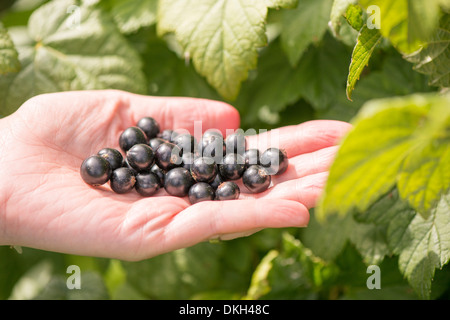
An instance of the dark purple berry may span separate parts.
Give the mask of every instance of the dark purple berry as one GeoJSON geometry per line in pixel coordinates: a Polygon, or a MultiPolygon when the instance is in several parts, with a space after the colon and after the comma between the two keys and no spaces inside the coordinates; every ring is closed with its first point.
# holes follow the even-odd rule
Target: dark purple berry
{"type": "Polygon", "coordinates": [[[221,161],[226,152],[226,148],[224,139],[221,133],[217,131],[209,130],[204,133],[200,141],[198,146],[198,150],[201,156],[210,157],[214,159],[217,163],[221,161]]]}
{"type": "Polygon", "coordinates": [[[137,174],[135,188],[137,192],[143,196],[147,197],[151,196],[157,192],[161,187],[161,182],[159,178],[156,174],[151,172],[146,172],[148,173],[141,173],[137,174]]]}
{"type": "Polygon", "coordinates": [[[186,168],[186,169],[190,170],[191,167],[193,163],[195,158],[195,154],[191,152],[184,152],[182,156],[182,167],[186,168]]]}
{"type": "Polygon", "coordinates": [[[110,178],[112,172],[111,167],[108,161],[103,157],[98,155],[94,155],[87,158],[82,162],[80,169],[80,174],[84,182],[88,184],[93,186],[97,186],[105,184],[110,178]]]}
{"type": "Polygon", "coordinates": [[[165,176],[164,187],[169,194],[173,196],[183,197],[189,194],[188,193],[190,188],[195,182],[188,170],[182,167],[177,167],[167,172],[165,176]]]}
{"type": "Polygon", "coordinates": [[[246,168],[247,168],[252,165],[259,165],[260,163],[260,153],[258,149],[249,149],[247,150],[246,150],[243,156],[244,156],[246,168]]]}
{"type": "Polygon", "coordinates": [[[219,172],[225,180],[235,180],[240,179],[245,169],[245,161],[244,157],[238,154],[232,153],[228,153],[223,159],[222,163],[219,164],[219,172]]]}
{"type": "Polygon", "coordinates": [[[144,171],[149,171],[155,162],[155,154],[151,147],[145,144],[136,144],[127,151],[127,160],[129,165],[134,169],[139,172],[144,171]]]}
{"type": "Polygon", "coordinates": [[[119,138],[119,144],[121,149],[125,152],[126,152],[133,146],[137,144],[147,144],[147,137],[145,133],[140,128],[136,127],[129,127],[123,131],[119,138]]]}
{"type": "Polygon", "coordinates": [[[161,144],[165,142],[167,142],[167,141],[161,138],[155,137],[157,138],[153,138],[149,140],[149,146],[154,150],[156,150],[159,146],[161,144]]]}
{"type": "Polygon", "coordinates": [[[283,173],[287,170],[289,162],[287,154],[284,149],[273,148],[269,148],[261,155],[260,160],[260,164],[266,168],[267,172],[271,175],[278,175],[283,173]]]}
{"type": "Polygon", "coordinates": [[[158,137],[165,140],[169,142],[173,142],[174,138],[179,135],[178,134],[178,133],[173,130],[167,129],[166,129],[156,136],[158,137]]]}
{"type": "Polygon", "coordinates": [[[208,184],[203,182],[197,182],[190,188],[188,194],[191,205],[203,201],[214,200],[215,196],[215,192],[213,188],[208,184]]]}
{"type": "Polygon", "coordinates": [[[124,159],[120,151],[116,149],[112,148],[104,148],[99,151],[97,155],[98,155],[106,159],[109,163],[111,167],[111,170],[114,170],[120,167],[122,167],[124,159]]]}
{"type": "Polygon", "coordinates": [[[164,185],[165,172],[164,170],[160,168],[155,164],[156,165],[153,165],[150,171],[151,172],[158,176],[158,177],[160,181],[160,187],[163,187],[164,185]]]}
{"type": "Polygon", "coordinates": [[[215,191],[221,183],[225,181],[224,180],[219,173],[217,173],[213,181],[209,183],[212,186],[215,191]]]}
{"type": "Polygon", "coordinates": [[[143,130],[149,140],[158,136],[160,129],[159,123],[153,118],[151,117],[145,117],[140,119],[137,123],[137,127],[138,127],[143,130]]]}
{"type": "Polygon", "coordinates": [[[168,142],[163,143],[157,148],[155,153],[156,157],[156,164],[162,169],[166,171],[182,165],[182,150],[175,144],[168,142]]]}
{"type": "Polygon", "coordinates": [[[257,165],[252,165],[247,168],[242,177],[243,183],[246,187],[251,193],[259,193],[267,190],[271,182],[271,177],[263,166],[257,165]]]}
{"type": "Polygon", "coordinates": [[[212,182],[217,174],[217,167],[215,162],[213,158],[207,157],[197,157],[191,166],[190,171],[193,178],[198,182],[206,182],[208,183],[212,182]]]}
{"type": "Polygon", "coordinates": [[[237,184],[232,181],[226,181],[219,185],[216,191],[215,192],[215,199],[218,200],[231,200],[238,199],[240,194],[240,190],[237,184]]]}
{"type": "Polygon", "coordinates": [[[233,133],[227,136],[225,140],[226,148],[226,153],[236,153],[242,155],[243,155],[247,148],[247,142],[246,138],[242,129],[238,129],[233,133]]]}
{"type": "Polygon", "coordinates": [[[189,152],[193,153],[197,151],[196,149],[197,143],[195,137],[190,134],[186,133],[182,134],[178,134],[173,140],[173,143],[180,147],[183,153],[188,152],[189,154],[189,152]]]}
{"type": "Polygon", "coordinates": [[[125,167],[121,167],[113,171],[110,180],[110,184],[111,188],[115,193],[122,194],[130,192],[134,187],[136,182],[136,178],[133,171],[125,167]]]}

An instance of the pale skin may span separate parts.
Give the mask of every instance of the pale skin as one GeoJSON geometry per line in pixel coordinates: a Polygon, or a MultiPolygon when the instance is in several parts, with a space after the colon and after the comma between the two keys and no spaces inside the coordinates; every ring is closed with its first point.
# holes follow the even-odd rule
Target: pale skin
{"type": "MultiPolygon", "coordinates": [[[[307,227],[309,219],[309,209],[315,206],[325,185],[329,168],[335,156],[339,142],[351,127],[347,122],[318,120],[278,129],[279,147],[286,149],[289,159],[289,169],[283,174],[272,179],[273,185],[269,190],[256,195],[247,193],[241,183],[241,195],[239,200],[201,202],[191,206],[187,198],[171,197],[162,188],[152,197],[142,197],[134,191],[124,195],[112,192],[108,184],[93,188],[82,181],[79,170],[83,159],[105,147],[119,148],[118,139],[121,132],[145,116],[155,117],[162,129],[181,128],[191,131],[195,121],[202,121],[202,129],[217,128],[225,134],[226,130],[239,128],[240,122],[238,110],[222,102],[190,98],[149,97],[111,90],[57,93],[37,96],[28,101],[13,114],[0,120],[0,235],[0,245],[15,245],[73,254],[137,261],[213,239],[225,240],[249,235],[265,228],[307,227]]],[[[248,137],[249,147],[264,147],[270,132],[248,137]]]]}

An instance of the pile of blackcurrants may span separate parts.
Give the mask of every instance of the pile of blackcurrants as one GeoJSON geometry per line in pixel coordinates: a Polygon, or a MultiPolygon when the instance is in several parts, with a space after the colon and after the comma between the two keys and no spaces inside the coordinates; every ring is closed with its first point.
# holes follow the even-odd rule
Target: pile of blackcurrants
{"type": "Polygon", "coordinates": [[[269,148],[261,154],[258,149],[247,149],[247,140],[242,130],[237,130],[224,139],[220,131],[212,129],[205,131],[198,143],[195,137],[188,133],[178,133],[169,129],[161,131],[158,122],[150,117],[144,117],[134,126],[128,128],[122,132],[119,138],[119,145],[125,156],[118,150],[114,148],[103,148],[96,155],[92,155],[85,159],[81,165],[80,172],[82,179],[91,186],[98,186],[110,182],[111,190],[122,195],[134,189],[141,195],[147,197],[154,195],[160,188],[164,188],[169,195],[181,197],[188,196],[192,204],[207,200],[228,200],[237,199],[241,192],[235,181],[242,178],[243,185],[252,193],[259,193],[268,189],[271,183],[271,176],[282,174],[288,168],[288,158],[286,153],[283,149],[269,148]]]}

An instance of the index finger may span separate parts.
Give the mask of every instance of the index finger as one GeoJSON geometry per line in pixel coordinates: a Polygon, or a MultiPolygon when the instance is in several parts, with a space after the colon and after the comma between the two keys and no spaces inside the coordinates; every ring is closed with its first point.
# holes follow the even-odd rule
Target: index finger
{"type": "Polygon", "coordinates": [[[351,124],[342,121],[328,120],[312,120],[296,125],[283,127],[252,136],[248,136],[248,142],[249,148],[256,148],[263,151],[270,147],[282,148],[286,150],[289,158],[302,154],[309,153],[325,148],[337,145],[340,141],[351,128],[351,124]]]}

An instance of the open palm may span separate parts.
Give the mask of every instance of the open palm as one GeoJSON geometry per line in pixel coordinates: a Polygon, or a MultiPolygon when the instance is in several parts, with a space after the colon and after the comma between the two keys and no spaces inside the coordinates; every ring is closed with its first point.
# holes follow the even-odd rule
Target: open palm
{"type": "MultiPolygon", "coordinates": [[[[112,192],[108,185],[94,188],[85,184],[80,177],[79,169],[83,159],[105,147],[118,148],[118,138],[121,132],[145,116],[152,116],[161,124],[161,129],[182,128],[192,132],[195,121],[202,121],[203,130],[215,127],[225,133],[227,129],[237,129],[239,125],[239,114],[234,108],[224,103],[200,99],[149,97],[118,91],[84,91],[42,95],[29,100],[16,113],[0,121],[0,170],[3,178],[0,184],[0,244],[19,245],[66,253],[133,260],[139,260],[215,238],[228,239],[251,234],[264,228],[297,227],[307,226],[309,218],[308,209],[314,206],[321,192],[327,177],[327,172],[337,149],[336,144],[349,128],[349,124],[336,121],[314,121],[278,129],[279,146],[286,149],[290,160],[289,168],[285,173],[273,179],[273,187],[259,195],[248,194],[243,187],[240,199],[231,201],[208,201],[191,205],[187,199],[169,196],[163,188],[154,196],[145,199],[134,191],[124,195],[112,192]]],[[[270,139],[270,132],[256,136],[249,136],[249,147],[266,146],[266,139],[270,139]]]]}

